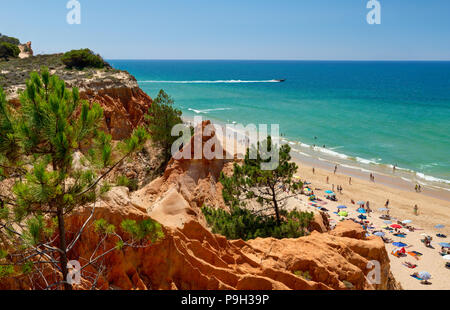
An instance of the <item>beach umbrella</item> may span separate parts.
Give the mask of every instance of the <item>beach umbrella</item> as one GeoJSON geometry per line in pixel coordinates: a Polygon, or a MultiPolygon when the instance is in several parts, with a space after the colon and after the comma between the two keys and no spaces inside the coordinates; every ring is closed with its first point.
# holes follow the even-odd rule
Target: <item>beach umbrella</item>
{"type": "Polygon", "coordinates": [[[392,224],[390,227],[399,229],[403,227],[402,226],[398,224],[392,224]]]}
{"type": "Polygon", "coordinates": [[[442,243],[439,243],[440,246],[446,248],[450,248],[450,243],[440,242],[442,243]]]}
{"type": "Polygon", "coordinates": [[[330,190],[326,190],[325,193],[330,194],[334,194],[334,192],[330,190]]]}
{"type": "Polygon", "coordinates": [[[420,273],[418,274],[421,279],[423,280],[427,280],[431,279],[431,275],[430,273],[425,271],[420,271],[422,272],[418,272],[420,273]]]}
{"type": "Polygon", "coordinates": [[[384,223],[386,224],[390,224],[393,222],[389,220],[385,220],[384,223]]]}
{"type": "Polygon", "coordinates": [[[450,260],[450,255],[447,255],[443,256],[443,259],[446,260],[450,260]]]}
{"type": "Polygon", "coordinates": [[[368,212],[365,210],[366,209],[360,208],[356,211],[359,213],[364,214],[368,212]]]}
{"type": "Polygon", "coordinates": [[[407,224],[412,222],[412,220],[406,220],[402,221],[403,224],[407,224]]]}
{"type": "Polygon", "coordinates": [[[379,232],[375,232],[374,235],[381,237],[385,236],[385,233],[380,231],[379,232]]]}
{"type": "Polygon", "coordinates": [[[363,205],[366,203],[363,201],[358,201],[357,204],[359,205],[363,205]]]}
{"type": "Polygon", "coordinates": [[[337,214],[344,217],[348,216],[348,212],[344,211],[341,211],[337,214]]]}
{"type": "Polygon", "coordinates": [[[400,242],[396,242],[392,243],[394,246],[399,247],[403,247],[407,246],[407,244],[400,242]]]}
{"type": "Polygon", "coordinates": [[[383,211],[387,211],[390,209],[384,208],[379,208],[378,211],[385,212],[383,211]]]}
{"type": "Polygon", "coordinates": [[[437,229],[441,229],[445,227],[445,225],[439,224],[434,227],[437,229]]]}
{"type": "Polygon", "coordinates": [[[336,208],[341,209],[345,209],[348,208],[344,205],[340,205],[336,208]]]}

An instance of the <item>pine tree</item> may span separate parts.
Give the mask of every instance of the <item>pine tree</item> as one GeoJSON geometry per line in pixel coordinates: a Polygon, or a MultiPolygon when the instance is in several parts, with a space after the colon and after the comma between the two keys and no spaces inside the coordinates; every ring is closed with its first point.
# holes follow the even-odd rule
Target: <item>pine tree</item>
{"type": "MultiPolygon", "coordinates": [[[[37,251],[34,256],[45,255],[59,266],[63,279],[64,288],[69,290],[73,287],[66,281],[68,272],[67,268],[69,244],[66,239],[65,217],[74,209],[97,199],[98,189],[107,175],[129,156],[141,148],[149,136],[146,130],[142,127],[135,129],[131,137],[119,145],[118,149],[112,149],[110,136],[98,130],[103,117],[103,112],[99,104],[80,100],[78,88],[67,89],[64,82],[56,76],[51,76],[46,68],[42,68],[40,76],[37,72],[32,72],[24,90],[20,97],[21,106],[17,108],[7,102],[4,92],[0,87],[0,167],[4,177],[16,179],[10,193],[0,195],[0,234],[3,230],[18,243],[15,250],[24,252],[37,251]],[[93,146],[86,159],[93,161],[98,169],[79,170],[73,165],[74,154],[87,145],[93,146]],[[56,231],[59,238],[56,248],[49,246],[49,238],[56,231]],[[116,156],[116,164],[111,164],[116,156]],[[58,260],[51,255],[59,256],[58,260]]],[[[157,235],[161,234],[159,226],[152,222],[153,229],[146,229],[157,235]]],[[[26,260],[22,260],[22,265],[30,263],[26,260]]],[[[113,234],[113,229],[109,229],[106,233],[113,234]]],[[[136,223],[134,231],[140,231],[136,223]]],[[[71,247],[76,240],[69,243],[71,247]]],[[[134,229],[129,224],[128,229],[134,229]]]]}
{"type": "Polygon", "coordinates": [[[181,111],[173,107],[174,101],[164,90],[160,90],[159,94],[154,100],[146,116],[146,118],[149,124],[148,129],[152,137],[152,140],[155,145],[161,148],[162,152],[162,162],[161,169],[164,169],[171,158],[171,149],[172,145],[179,137],[171,135],[172,128],[176,125],[182,123],[181,115],[181,111]]]}
{"type": "MultiPolygon", "coordinates": [[[[223,186],[223,194],[224,200],[229,206],[233,207],[237,206],[246,207],[248,200],[256,200],[261,206],[261,211],[263,215],[267,209],[272,209],[277,225],[281,226],[281,212],[287,199],[295,196],[302,187],[302,183],[294,181],[293,177],[298,168],[296,164],[291,162],[290,151],[290,146],[286,144],[281,146],[273,145],[270,135],[267,140],[252,146],[252,150],[248,148],[242,165],[235,163],[234,166],[233,175],[229,177],[222,173],[220,179],[223,186]],[[272,148],[278,148],[278,162],[271,161],[271,158],[263,159],[262,150],[272,151],[272,148]],[[263,171],[262,166],[263,162],[267,164],[272,163],[272,169],[263,171]],[[254,153],[257,156],[249,156],[254,153]]],[[[276,152],[271,153],[276,154],[276,152]]]]}

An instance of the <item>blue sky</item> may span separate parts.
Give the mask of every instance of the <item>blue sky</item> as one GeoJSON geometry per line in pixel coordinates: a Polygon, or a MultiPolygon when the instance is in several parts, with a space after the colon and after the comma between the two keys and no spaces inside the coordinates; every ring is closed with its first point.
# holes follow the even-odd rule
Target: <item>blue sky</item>
{"type": "Polygon", "coordinates": [[[380,0],[382,11],[381,25],[369,25],[366,21],[367,10],[366,5],[368,0],[141,0],[81,0],[82,25],[69,25],[66,21],[66,0],[0,0],[0,33],[18,37],[23,41],[32,40],[35,53],[63,52],[71,49],[88,47],[109,59],[286,59],[333,60],[450,60],[450,0],[380,0]]]}

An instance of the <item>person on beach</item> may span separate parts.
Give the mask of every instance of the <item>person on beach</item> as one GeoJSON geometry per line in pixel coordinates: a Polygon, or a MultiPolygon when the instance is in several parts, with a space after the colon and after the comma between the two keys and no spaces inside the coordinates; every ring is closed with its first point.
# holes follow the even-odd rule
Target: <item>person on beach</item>
{"type": "Polygon", "coordinates": [[[353,178],[349,177],[349,185],[351,185],[352,179],[353,178]]]}
{"type": "Polygon", "coordinates": [[[418,213],[418,207],[417,203],[414,207],[414,213],[417,217],[418,213]]]}
{"type": "Polygon", "coordinates": [[[313,166],[312,171],[314,175],[315,173],[315,168],[313,166]]]}
{"type": "Polygon", "coordinates": [[[389,200],[388,198],[385,204],[385,207],[388,208],[389,208],[389,200]]]}
{"type": "Polygon", "coordinates": [[[334,172],[335,175],[337,170],[337,165],[335,165],[334,172]]]}
{"type": "Polygon", "coordinates": [[[327,176],[326,181],[327,185],[329,182],[329,176],[327,176]]]}
{"type": "Polygon", "coordinates": [[[332,190],[334,193],[334,184],[332,184],[332,190]]]}
{"type": "Polygon", "coordinates": [[[393,171],[395,174],[396,170],[396,165],[397,167],[396,163],[393,167],[393,171]]]}

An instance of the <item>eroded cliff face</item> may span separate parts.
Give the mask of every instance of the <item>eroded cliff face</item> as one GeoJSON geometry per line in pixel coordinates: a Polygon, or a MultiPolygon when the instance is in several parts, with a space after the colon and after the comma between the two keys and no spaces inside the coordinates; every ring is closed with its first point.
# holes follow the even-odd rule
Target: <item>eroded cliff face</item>
{"type": "MultiPolygon", "coordinates": [[[[4,88],[8,100],[16,106],[20,105],[19,98],[20,92],[24,90],[26,81],[32,71],[40,71],[42,66],[48,67],[51,74],[55,74],[65,81],[68,88],[79,87],[81,98],[87,100],[92,103],[96,102],[100,104],[104,110],[104,120],[102,125],[103,129],[110,133],[114,140],[121,140],[130,136],[131,132],[144,121],[144,117],[152,103],[152,99],[140,89],[135,77],[125,71],[118,70],[107,67],[102,69],[87,68],[83,70],[67,70],[61,60],[62,54],[32,56],[30,53],[26,58],[13,60],[0,64],[0,87],[4,88]]],[[[28,50],[24,44],[21,49],[28,50]]]]}
{"type": "Polygon", "coordinates": [[[71,87],[76,86],[80,88],[81,99],[85,99],[92,103],[96,102],[100,104],[104,111],[104,117],[103,128],[111,134],[114,140],[121,140],[129,137],[134,129],[144,122],[144,117],[151,105],[152,99],[144,92],[140,89],[136,80],[132,75],[122,71],[110,76],[105,77],[100,73],[96,75],[91,79],[78,81],[69,81],[71,87]]]}
{"type": "MultiPolygon", "coordinates": [[[[133,201],[126,188],[114,188],[97,207],[95,218],[103,218],[119,227],[123,218],[140,219],[153,217],[162,223],[165,235],[163,240],[147,247],[138,249],[129,248],[122,251],[117,250],[108,255],[104,263],[106,268],[98,283],[98,288],[105,289],[110,287],[125,289],[247,289],[251,290],[292,289],[310,290],[323,289],[347,289],[349,284],[355,289],[392,289],[397,288],[389,269],[389,259],[383,243],[379,238],[374,237],[369,239],[358,238],[363,235],[361,226],[350,221],[339,223],[339,233],[323,233],[313,232],[310,236],[294,239],[283,239],[261,238],[245,242],[241,240],[228,241],[225,237],[213,234],[198,219],[198,215],[179,193],[173,190],[166,193],[165,202],[149,214],[144,208],[133,201]],[[371,284],[366,278],[370,271],[367,267],[370,260],[380,261],[380,284],[371,284]],[[299,272],[310,275],[310,279],[304,279],[299,272]]],[[[77,247],[70,252],[71,260],[90,256],[101,238],[91,227],[82,236],[77,247]]],[[[87,207],[71,216],[68,220],[69,231],[75,231],[90,214],[91,208],[87,207]]],[[[107,244],[107,248],[114,244],[107,244]]]]}

